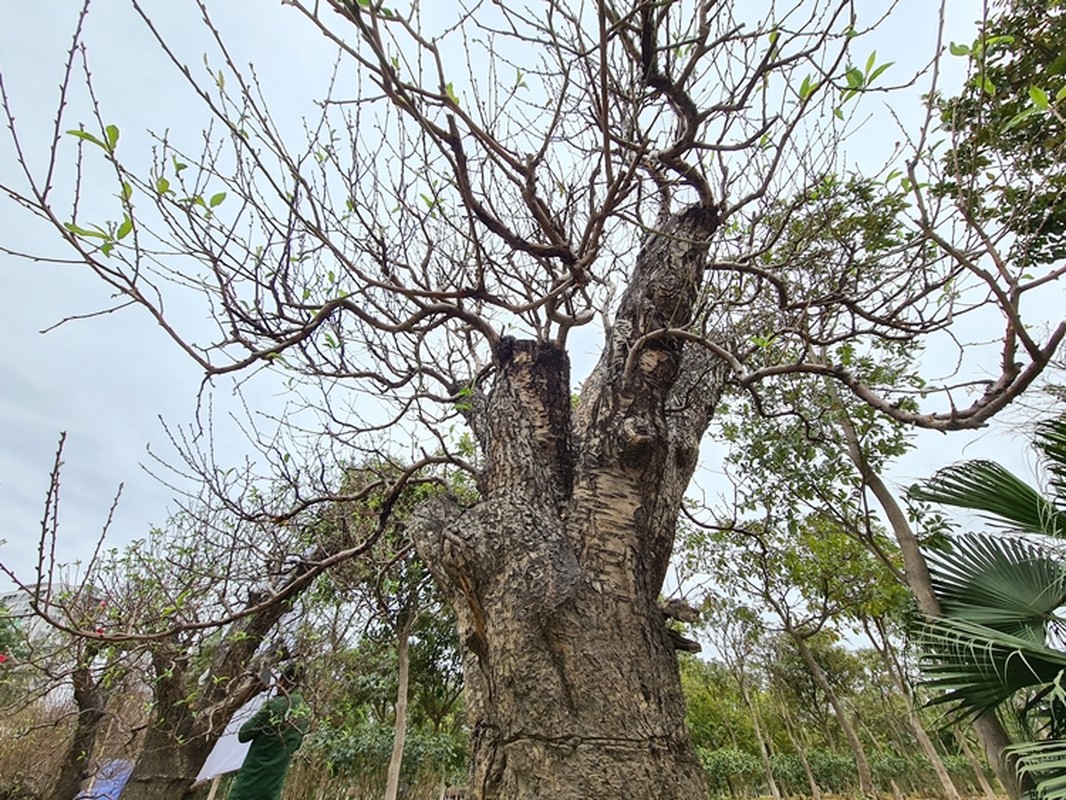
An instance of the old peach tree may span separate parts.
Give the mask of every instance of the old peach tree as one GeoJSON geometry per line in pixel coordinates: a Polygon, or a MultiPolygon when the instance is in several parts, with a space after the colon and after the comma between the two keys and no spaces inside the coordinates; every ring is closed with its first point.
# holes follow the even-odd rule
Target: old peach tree
{"type": "Polygon", "coordinates": [[[951,198],[923,195],[924,138],[915,135],[910,179],[874,182],[845,175],[835,154],[860,94],[886,78],[862,36],[879,19],[853,0],[734,9],[732,3],[685,0],[391,5],[375,0],[288,0],[291,23],[315,26],[337,58],[333,76],[299,136],[268,106],[257,74],[234,57],[207,0],[190,4],[212,43],[206,69],[188,60],[147,4],[134,0],[147,43],[168,57],[210,121],[198,142],[177,130],[156,134],[149,166],[140,165],[116,107],[96,96],[78,30],[64,77],[54,132],[35,161],[4,98],[22,174],[2,187],[11,200],[52,225],[80,263],[157,323],[209,375],[275,370],[317,407],[320,429],[301,428],[341,450],[458,466],[470,474],[477,500],[436,497],[416,511],[408,533],[455,608],[464,645],[467,701],[473,727],[472,793],[483,798],[690,798],[702,794],[702,770],[685,733],[674,645],[658,607],[680,509],[706,429],[727,383],[747,389],[795,372],[826,376],[900,422],[947,430],[981,425],[1033,381],[1055,352],[1063,326],[1036,333],[1019,316],[1021,293],[1052,280],[985,263],[989,231],[965,230],[950,240],[951,198]],[[881,339],[916,342],[990,309],[1003,336],[979,383],[922,387],[927,408],[898,402],[897,387],[863,379],[842,357],[881,339]],[[214,327],[184,327],[172,311],[192,294],[206,302],[214,327]],[[597,337],[599,358],[574,382],[570,362],[597,337]],[[72,119],[68,104],[77,93],[90,99],[86,116],[72,119]],[[473,433],[464,444],[448,432],[461,422],[473,433]]]}

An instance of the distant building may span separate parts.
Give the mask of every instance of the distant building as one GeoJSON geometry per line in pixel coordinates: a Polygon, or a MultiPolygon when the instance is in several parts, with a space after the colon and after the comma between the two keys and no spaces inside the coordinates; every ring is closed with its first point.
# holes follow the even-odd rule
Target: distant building
{"type": "MultiPolygon", "coordinates": [[[[51,630],[49,624],[34,613],[32,604],[40,588],[42,592],[47,589],[47,585],[29,585],[26,590],[18,589],[0,595],[0,605],[5,609],[8,616],[15,621],[23,631],[28,639],[36,639],[46,636],[51,630]]],[[[53,584],[51,588],[53,597],[74,590],[66,584],[53,584]]]]}

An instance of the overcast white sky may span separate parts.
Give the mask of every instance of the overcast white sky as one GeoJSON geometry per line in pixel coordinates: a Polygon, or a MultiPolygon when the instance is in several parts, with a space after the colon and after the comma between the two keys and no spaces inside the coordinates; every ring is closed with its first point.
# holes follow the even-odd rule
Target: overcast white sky
{"type": "MultiPolygon", "coordinates": [[[[41,514],[51,462],[60,431],[67,431],[59,550],[61,561],[84,557],[99,532],[119,483],[126,487],[112,530],[113,545],[135,538],[167,519],[171,493],[141,470],[149,447],[166,458],[173,455],[158,418],[176,426],[192,420],[201,379],[197,369],[137,310],[64,326],[43,336],[40,331],[68,315],[86,313],[109,305],[106,290],[99,280],[76,267],[24,262],[0,255],[0,463],[0,561],[14,568],[22,579],[31,581],[41,514]]],[[[106,120],[121,126],[123,152],[147,151],[147,140],[137,132],[167,129],[195,137],[203,118],[125,0],[95,0],[85,37],[106,120]]],[[[210,5],[238,61],[255,61],[277,117],[296,125],[312,99],[322,93],[333,51],[299,14],[275,0],[223,0],[210,5]]],[[[0,0],[0,59],[23,138],[31,145],[49,134],[63,59],[80,3],[75,0],[0,0]]],[[[903,0],[893,22],[876,43],[880,58],[900,64],[887,75],[899,79],[931,54],[936,30],[932,0],[903,0]]],[[[185,0],[144,0],[161,27],[195,68],[207,48],[194,4],[185,0]]],[[[62,249],[47,229],[0,203],[0,241],[10,246],[62,255],[62,249]]],[[[909,458],[898,472],[904,483],[958,458],[963,439],[928,434],[920,459],[909,458]]],[[[977,4],[954,2],[951,39],[969,40],[977,4]]],[[[220,431],[221,459],[239,463],[247,449],[224,423],[220,431]]],[[[873,152],[890,144],[895,132],[881,122],[864,131],[873,152]]],[[[10,138],[0,134],[0,178],[9,179],[15,167],[10,138]]],[[[280,388],[260,384],[255,391],[262,402],[279,402],[280,388]]],[[[215,387],[216,403],[224,412],[231,387],[223,381],[215,387]]],[[[980,446],[1000,454],[1018,449],[1018,441],[989,445],[980,446]]],[[[66,127],[89,116],[70,113],[66,127]]],[[[708,462],[704,475],[712,476],[718,465],[708,462]]],[[[917,109],[897,108],[904,115],[917,109]]]]}
{"type": "MultiPolygon", "coordinates": [[[[21,579],[32,580],[43,505],[52,460],[61,430],[68,432],[62,483],[60,560],[84,558],[99,533],[119,484],[126,484],[110,539],[115,544],[139,537],[153,525],[163,525],[172,509],[171,491],[147,475],[140,465],[151,462],[147,447],[167,458],[174,456],[159,419],[177,426],[194,420],[201,374],[142,313],[120,313],[67,325],[46,334],[39,333],[65,317],[109,307],[108,288],[82,268],[23,261],[0,255],[0,388],[0,540],[0,561],[14,568],[21,579]]],[[[97,0],[89,16],[86,37],[94,79],[108,119],[121,127],[123,151],[148,153],[149,143],[143,132],[170,129],[197,137],[203,116],[168,63],[149,39],[148,31],[125,0],[97,0]]],[[[0,59],[21,134],[36,165],[42,164],[40,144],[49,136],[64,59],[81,3],[75,0],[40,3],[0,0],[0,59]]],[[[242,2],[215,3],[218,22],[240,60],[254,59],[280,106],[292,109],[295,125],[318,90],[306,91],[305,80],[319,88],[334,54],[297,14],[278,2],[242,2]]],[[[208,48],[196,7],[190,2],[147,0],[145,5],[195,68],[208,48]]],[[[48,229],[5,203],[0,206],[0,237],[6,246],[61,256],[65,253],[48,229]]],[[[225,423],[226,408],[233,408],[231,383],[222,380],[213,391],[223,457],[238,464],[246,450],[238,434],[225,423]]],[[[0,174],[7,180],[16,169],[11,140],[0,135],[0,174]]],[[[63,128],[90,121],[86,108],[75,104],[63,128]]]]}

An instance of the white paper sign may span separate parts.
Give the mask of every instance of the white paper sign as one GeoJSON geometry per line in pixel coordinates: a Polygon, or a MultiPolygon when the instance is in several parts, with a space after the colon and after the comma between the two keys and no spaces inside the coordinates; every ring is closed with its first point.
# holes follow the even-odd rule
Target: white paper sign
{"type": "Polygon", "coordinates": [[[239,709],[233,716],[197,775],[196,782],[208,781],[219,775],[238,770],[243,763],[252,742],[240,743],[236,736],[241,725],[253,716],[269,697],[270,692],[262,692],[239,709]]]}

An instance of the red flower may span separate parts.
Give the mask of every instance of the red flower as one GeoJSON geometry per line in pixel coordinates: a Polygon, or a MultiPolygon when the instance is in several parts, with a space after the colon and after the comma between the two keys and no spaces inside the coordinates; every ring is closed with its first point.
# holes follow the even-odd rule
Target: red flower
{"type": "Polygon", "coordinates": [[[95,631],[98,635],[103,635],[104,633],[104,628],[102,627],[97,627],[95,631]]]}
{"type": "Polygon", "coordinates": [[[1,664],[5,663],[8,657],[5,653],[0,653],[0,664],[1,664]]]}

